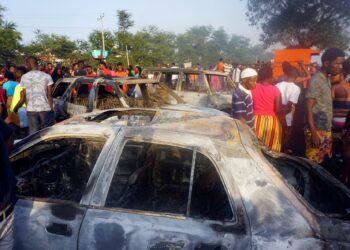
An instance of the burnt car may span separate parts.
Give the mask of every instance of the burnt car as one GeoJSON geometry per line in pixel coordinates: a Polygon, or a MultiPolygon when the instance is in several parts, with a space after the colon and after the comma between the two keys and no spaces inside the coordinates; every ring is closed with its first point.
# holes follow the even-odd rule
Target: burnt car
{"type": "Polygon", "coordinates": [[[307,160],[269,151],[258,143],[250,129],[239,121],[220,114],[190,110],[177,110],[173,107],[169,109],[118,109],[82,116],[40,131],[24,139],[15,145],[10,158],[18,182],[17,186],[19,199],[15,207],[15,222],[14,229],[15,249],[214,249],[350,249],[349,223],[350,191],[320,167],[307,160]]]}
{"type": "Polygon", "coordinates": [[[138,107],[152,108],[159,107],[164,105],[184,103],[184,101],[174,93],[171,89],[155,80],[130,78],[116,78],[90,77],[74,77],[72,78],[63,78],[56,82],[53,89],[54,107],[56,119],[60,121],[79,114],[100,110],[104,110],[113,108],[138,107]],[[134,90],[130,93],[125,93],[120,89],[123,84],[134,90]]]}
{"type": "Polygon", "coordinates": [[[229,74],[217,71],[201,70],[185,68],[144,68],[143,74],[151,79],[155,79],[165,84],[176,92],[186,103],[194,105],[218,109],[227,113],[231,113],[232,93],[235,87],[235,85],[229,74]]]}

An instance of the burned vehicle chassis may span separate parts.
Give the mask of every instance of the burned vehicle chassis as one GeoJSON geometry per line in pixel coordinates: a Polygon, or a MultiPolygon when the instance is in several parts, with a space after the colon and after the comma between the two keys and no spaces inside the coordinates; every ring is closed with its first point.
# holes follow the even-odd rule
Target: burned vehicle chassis
{"type": "Polygon", "coordinates": [[[24,139],[16,145],[11,155],[11,161],[19,182],[18,189],[19,200],[16,206],[15,249],[215,249],[347,249],[350,245],[348,208],[350,203],[350,192],[338,181],[319,167],[306,160],[268,151],[260,145],[248,127],[226,116],[201,112],[154,109],[124,109],[102,112],[84,120],[71,120],[61,125],[56,125],[24,139]],[[321,195],[327,189],[317,188],[322,181],[334,195],[331,201],[321,195]],[[126,124],[113,122],[118,119],[126,124]],[[137,115],[139,122],[134,122],[137,115]]]}
{"type": "Polygon", "coordinates": [[[55,116],[56,114],[56,120],[61,121],[73,116],[94,111],[109,109],[113,108],[146,107],[158,107],[171,104],[181,104],[185,102],[165,85],[154,80],[131,78],[114,78],[92,77],[78,77],[74,78],[63,78],[56,82],[53,91],[55,116]],[[129,96],[121,90],[122,85],[126,85],[135,88],[135,85],[139,87],[139,94],[138,98],[129,96]],[[157,86],[156,90],[152,92],[149,90],[153,88],[157,86]]]}

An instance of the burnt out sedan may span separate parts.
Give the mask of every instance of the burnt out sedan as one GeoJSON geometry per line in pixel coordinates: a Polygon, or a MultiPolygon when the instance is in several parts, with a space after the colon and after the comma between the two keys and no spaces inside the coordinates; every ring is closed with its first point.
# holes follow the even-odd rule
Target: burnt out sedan
{"type": "Polygon", "coordinates": [[[224,249],[350,249],[350,243],[350,197],[349,190],[320,167],[306,160],[269,152],[258,143],[249,128],[227,116],[213,113],[179,110],[173,109],[133,109],[111,110],[70,120],[38,132],[15,145],[11,155],[11,161],[18,180],[18,201],[15,208],[15,224],[14,229],[15,249],[224,249]]]}
{"type": "Polygon", "coordinates": [[[142,73],[146,76],[152,79],[155,79],[166,85],[173,90],[187,103],[193,105],[204,107],[214,108],[230,114],[231,112],[232,93],[235,87],[235,85],[229,74],[217,71],[209,70],[202,70],[186,68],[179,68],[175,67],[173,68],[145,68],[142,73]]]}
{"type": "Polygon", "coordinates": [[[114,108],[143,107],[148,108],[160,107],[164,105],[184,103],[184,101],[174,93],[171,89],[155,80],[130,78],[118,78],[88,77],[76,77],[72,78],[63,78],[56,82],[53,90],[54,106],[56,118],[58,121],[64,120],[72,116],[98,110],[104,110],[114,108]],[[124,84],[132,91],[124,93],[121,89],[124,84]]]}

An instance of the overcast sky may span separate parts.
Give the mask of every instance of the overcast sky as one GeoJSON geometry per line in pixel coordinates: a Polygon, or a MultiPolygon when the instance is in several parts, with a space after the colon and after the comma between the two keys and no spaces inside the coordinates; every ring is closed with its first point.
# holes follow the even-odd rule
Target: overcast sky
{"type": "Polygon", "coordinates": [[[7,9],[4,14],[6,20],[16,22],[18,30],[22,33],[22,38],[25,43],[30,42],[34,37],[34,31],[38,29],[45,33],[52,33],[66,35],[72,39],[87,39],[88,35],[92,30],[100,28],[100,24],[96,19],[104,12],[104,24],[106,30],[116,30],[117,25],[116,10],[125,9],[129,11],[132,15],[135,25],[131,31],[134,32],[150,25],[154,25],[165,31],[169,31],[177,33],[185,32],[188,28],[197,25],[211,25],[215,28],[223,27],[230,34],[235,34],[244,36],[250,38],[253,44],[258,43],[260,33],[256,28],[249,26],[247,19],[245,15],[246,9],[246,0],[222,0],[218,1],[210,0],[176,0],[172,1],[148,0],[119,1],[107,0],[94,1],[88,0],[60,0],[56,1],[48,0],[1,0],[0,3],[7,9]]]}

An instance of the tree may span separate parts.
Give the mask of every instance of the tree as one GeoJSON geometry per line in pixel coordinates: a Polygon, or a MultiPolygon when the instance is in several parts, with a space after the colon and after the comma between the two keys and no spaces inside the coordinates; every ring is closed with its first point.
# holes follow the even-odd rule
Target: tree
{"type": "Polygon", "coordinates": [[[184,33],[178,35],[176,41],[177,53],[176,58],[177,56],[177,61],[182,63],[188,61],[194,62],[195,63],[208,64],[212,62],[211,58],[213,54],[212,52],[213,48],[209,48],[208,42],[210,41],[213,31],[213,26],[194,26],[189,29],[184,33]]]}
{"type": "Polygon", "coordinates": [[[44,60],[53,60],[56,58],[63,59],[67,59],[75,52],[77,48],[75,42],[70,40],[67,36],[52,34],[41,33],[41,31],[36,31],[36,36],[34,41],[26,47],[26,52],[29,54],[35,55],[44,60]]]}
{"type": "Polygon", "coordinates": [[[242,63],[255,63],[257,59],[264,60],[271,56],[266,53],[262,47],[254,46],[252,47],[248,38],[237,35],[229,35],[223,28],[215,29],[211,26],[194,26],[184,33],[177,36],[176,43],[176,56],[177,62],[183,63],[187,61],[195,63],[199,63],[206,66],[215,64],[220,58],[224,58],[227,62],[242,63]]]}
{"type": "Polygon", "coordinates": [[[132,15],[126,10],[117,10],[118,28],[117,32],[115,33],[117,40],[118,46],[118,50],[120,55],[125,55],[125,59],[126,57],[125,52],[126,50],[126,46],[130,46],[130,44],[132,40],[132,35],[129,31],[130,28],[134,26],[134,21],[130,18],[132,18],[132,15]]]}
{"type": "Polygon", "coordinates": [[[132,15],[126,10],[117,10],[118,26],[118,31],[124,33],[128,31],[129,29],[130,28],[134,26],[134,21],[131,19],[132,15]]]}
{"type": "MultiPolygon", "coordinates": [[[[88,41],[91,49],[102,49],[102,42],[101,35],[101,31],[95,30],[91,32],[88,37],[88,41]]],[[[105,49],[109,51],[111,51],[114,46],[115,48],[116,43],[116,39],[115,35],[111,32],[109,31],[105,31],[104,33],[105,45],[105,49]]]]}
{"type": "Polygon", "coordinates": [[[159,63],[169,63],[173,61],[174,57],[174,48],[175,35],[172,33],[161,31],[157,27],[153,26],[149,26],[138,32],[134,35],[130,41],[130,45],[134,48],[133,49],[130,54],[132,61],[145,66],[153,66],[159,63]]]}
{"type": "Polygon", "coordinates": [[[348,29],[350,22],[350,1],[348,0],[263,0],[248,0],[247,3],[248,8],[247,15],[251,24],[260,27],[264,33],[261,36],[261,40],[267,48],[275,43],[281,43],[288,47],[309,48],[313,46],[323,49],[329,47],[335,47],[346,48],[349,42],[348,29]]]}
{"type": "Polygon", "coordinates": [[[21,40],[21,35],[19,32],[12,28],[4,27],[0,26],[0,59],[1,63],[5,63],[6,62],[15,60],[16,57],[20,54],[21,46],[20,42],[21,40]]]}
{"type": "Polygon", "coordinates": [[[0,6],[0,63],[5,63],[9,61],[13,61],[20,55],[22,47],[20,43],[21,41],[21,33],[16,30],[16,26],[15,23],[6,21],[3,18],[3,13],[5,9],[1,4],[0,6]]]}

